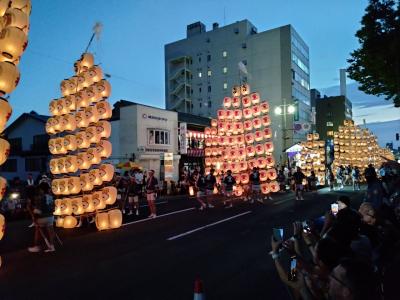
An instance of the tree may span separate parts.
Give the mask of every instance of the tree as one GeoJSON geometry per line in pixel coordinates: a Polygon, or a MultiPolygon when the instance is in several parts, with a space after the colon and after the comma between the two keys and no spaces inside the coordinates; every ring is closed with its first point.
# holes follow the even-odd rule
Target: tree
{"type": "Polygon", "coordinates": [[[395,107],[400,107],[400,1],[388,0],[370,0],[366,13],[363,17],[361,23],[361,27],[356,34],[360,44],[360,48],[351,52],[351,58],[347,60],[350,65],[347,70],[350,78],[360,83],[359,89],[366,93],[379,96],[384,95],[386,100],[393,100],[395,107]]]}

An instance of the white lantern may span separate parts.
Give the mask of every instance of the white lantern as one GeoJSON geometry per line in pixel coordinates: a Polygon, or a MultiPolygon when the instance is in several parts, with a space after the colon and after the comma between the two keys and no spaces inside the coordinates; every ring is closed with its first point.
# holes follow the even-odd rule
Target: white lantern
{"type": "Polygon", "coordinates": [[[111,86],[109,82],[103,79],[104,80],[102,80],[95,84],[95,86],[103,98],[106,98],[110,96],[111,90],[111,86]]]}
{"type": "Polygon", "coordinates": [[[76,197],[78,198],[72,198],[71,201],[72,211],[74,215],[80,215],[84,213],[85,212],[83,208],[82,198],[80,197],[76,197]]]}
{"type": "Polygon", "coordinates": [[[80,177],[69,177],[67,180],[67,187],[69,194],[73,195],[77,194],[81,192],[81,186],[80,177]]]}
{"type": "Polygon", "coordinates": [[[66,216],[64,219],[63,226],[64,228],[69,229],[74,228],[76,227],[78,222],[76,218],[73,216],[66,216]]]}
{"type": "Polygon", "coordinates": [[[61,214],[64,215],[71,215],[72,213],[72,204],[70,200],[72,199],[68,198],[63,198],[61,202],[61,214]]]}
{"type": "Polygon", "coordinates": [[[83,109],[89,106],[90,104],[87,93],[86,94],[85,90],[81,90],[83,91],[80,91],[74,95],[76,99],[76,106],[78,110],[81,109],[83,109]]]}
{"type": "Polygon", "coordinates": [[[99,169],[91,169],[89,173],[89,179],[92,183],[93,185],[98,186],[102,184],[103,182],[99,169]]]}
{"type": "Polygon", "coordinates": [[[75,95],[70,95],[65,97],[65,106],[67,107],[70,112],[72,112],[76,110],[76,103],[77,101],[75,95]]]}
{"type": "Polygon", "coordinates": [[[99,153],[98,153],[96,148],[89,148],[86,153],[89,161],[91,165],[95,165],[100,163],[101,162],[101,158],[99,153]]]}
{"type": "MultiPolygon", "coordinates": [[[[5,62],[0,62],[0,94],[5,94],[10,93],[15,89],[19,82],[20,78],[20,73],[18,69],[13,63],[7,61],[5,62]]],[[[0,57],[1,55],[1,50],[2,52],[1,45],[1,34],[0,37],[0,57]]]]}
{"type": "Polygon", "coordinates": [[[10,4],[11,0],[4,0],[0,1],[0,16],[3,16],[8,8],[10,7],[10,4]]]}
{"type": "Polygon", "coordinates": [[[96,210],[101,210],[105,208],[106,206],[106,204],[102,196],[102,191],[99,191],[92,194],[92,198],[94,207],[96,210]]]}
{"type": "Polygon", "coordinates": [[[87,154],[86,152],[81,152],[77,154],[77,160],[78,166],[80,170],[85,170],[89,169],[91,165],[88,159],[87,154]]]}
{"type": "Polygon", "coordinates": [[[2,200],[5,194],[7,187],[7,181],[2,177],[0,177],[0,201],[2,200]]]}
{"type": "Polygon", "coordinates": [[[97,213],[96,216],[96,226],[99,231],[104,230],[110,229],[109,228],[109,216],[107,212],[103,212],[101,213],[97,213]]]}
{"type": "Polygon", "coordinates": [[[90,212],[88,213],[95,211],[94,205],[93,204],[92,195],[90,194],[86,194],[82,196],[82,201],[83,207],[85,212],[90,212]]]}
{"type": "Polygon", "coordinates": [[[108,158],[111,156],[112,152],[112,146],[111,142],[110,142],[106,140],[100,140],[100,141],[96,146],[97,151],[103,159],[104,158],[108,158]]]}
{"type": "Polygon", "coordinates": [[[8,157],[10,153],[10,145],[8,141],[0,138],[0,165],[4,164],[8,157]]]}
{"type": "Polygon", "coordinates": [[[94,66],[90,68],[85,72],[85,76],[86,78],[90,78],[89,81],[94,82],[98,82],[103,79],[103,74],[102,70],[99,65],[94,65],[94,66]]]}
{"type": "Polygon", "coordinates": [[[92,54],[90,53],[84,53],[80,56],[82,57],[76,62],[75,63],[75,70],[77,74],[78,74],[87,70],[93,66],[94,64],[94,58],[92,54]]]}
{"type": "Polygon", "coordinates": [[[64,148],[68,151],[75,151],[77,149],[77,145],[76,136],[74,135],[65,135],[63,139],[64,148]]]}
{"type": "Polygon", "coordinates": [[[101,164],[99,168],[101,177],[104,182],[108,182],[112,180],[114,175],[115,170],[113,165],[109,164],[101,164]]]}
{"type": "Polygon", "coordinates": [[[29,16],[31,12],[31,0],[12,0],[11,2],[11,6],[12,8],[16,8],[21,10],[29,16]]]}
{"type": "Polygon", "coordinates": [[[101,121],[97,123],[96,122],[97,132],[101,137],[102,138],[109,138],[111,134],[111,126],[110,122],[106,121],[101,121]]]}
{"type": "Polygon", "coordinates": [[[82,191],[86,192],[89,191],[93,190],[94,187],[92,183],[89,178],[89,173],[84,173],[80,175],[80,179],[82,191]]]}
{"type": "Polygon", "coordinates": [[[81,131],[76,134],[76,143],[78,148],[81,149],[85,149],[89,147],[90,145],[90,141],[88,140],[86,131],[81,131]]]}
{"type": "Polygon", "coordinates": [[[79,168],[78,169],[77,156],[73,155],[72,155],[65,157],[64,163],[65,171],[68,173],[73,173],[77,172],[79,168]]]}
{"type": "Polygon", "coordinates": [[[49,164],[49,168],[51,173],[56,175],[61,173],[58,170],[58,165],[57,163],[58,159],[54,158],[50,160],[49,164]]]}
{"type": "Polygon", "coordinates": [[[99,143],[101,138],[100,134],[98,134],[96,126],[89,126],[91,127],[87,127],[85,131],[86,135],[86,138],[89,144],[95,144],[99,143]]]}
{"type": "Polygon", "coordinates": [[[95,106],[90,106],[85,109],[85,113],[86,119],[87,119],[89,123],[95,123],[99,121],[99,118],[97,110],[95,106]]]}
{"type": "Polygon", "coordinates": [[[0,97],[0,133],[3,132],[8,121],[11,116],[12,112],[12,108],[11,106],[6,99],[0,97]]]}
{"type": "Polygon", "coordinates": [[[74,115],[67,114],[67,115],[62,116],[60,122],[61,122],[61,126],[64,132],[65,131],[75,131],[77,126],[76,125],[76,120],[74,115]]]}
{"type": "Polygon", "coordinates": [[[106,101],[101,101],[97,103],[96,104],[96,108],[98,113],[99,119],[99,120],[112,118],[111,117],[112,115],[112,109],[110,104],[106,101]]]}
{"type": "Polygon", "coordinates": [[[121,210],[115,209],[108,212],[109,222],[109,228],[113,229],[121,227],[122,223],[122,214],[121,210]]]}
{"type": "Polygon", "coordinates": [[[22,55],[26,48],[28,43],[27,36],[22,30],[16,27],[6,27],[1,31],[0,38],[0,58],[7,60],[12,61],[16,60],[22,55]]]}
{"type": "Polygon", "coordinates": [[[115,203],[117,196],[117,189],[114,187],[112,186],[108,186],[110,187],[106,187],[101,190],[102,192],[102,197],[103,199],[107,205],[112,205],[115,203]]]}

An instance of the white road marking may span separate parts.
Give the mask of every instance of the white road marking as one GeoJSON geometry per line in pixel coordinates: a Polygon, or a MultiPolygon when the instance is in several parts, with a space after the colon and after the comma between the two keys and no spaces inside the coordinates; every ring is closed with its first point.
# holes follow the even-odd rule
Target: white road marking
{"type": "Polygon", "coordinates": [[[196,208],[197,207],[193,207],[191,208],[185,209],[168,213],[161,215],[159,215],[154,218],[148,218],[135,221],[122,224],[121,227],[137,223],[139,223],[156,219],[163,217],[180,213],[188,211],[195,210],[196,208]]]}
{"type": "MultiPolygon", "coordinates": [[[[168,203],[168,201],[163,201],[159,202],[155,202],[156,206],[157,205],[168,203]]],[[[144,207],[148,207],[148,204],[144,204],[146,205],[140,205],[140,208],[144,207]]]]}
{"type": "Polygon", "coordinates": [[[242,216],[248,214],[252,212],[253,211],[246,211],[246,212],[236,215],[233,216],[216,222],[200,227],[194,229],[177,235],[167,238],[168,241],[171,241],[185,236],[191,234],[205,229],[219,224],[225,222],[242,216]]]}

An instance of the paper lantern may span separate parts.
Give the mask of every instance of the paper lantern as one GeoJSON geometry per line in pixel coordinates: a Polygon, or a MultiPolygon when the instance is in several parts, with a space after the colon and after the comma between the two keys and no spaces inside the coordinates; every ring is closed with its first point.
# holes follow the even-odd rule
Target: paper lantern
{"type": "Polygon", "coordinates": [[[3,16],[8,8],[9,8],[11,3],[10,4],[11,0],[2,0],[4,1],[0,1],[0,16],[3,16]]]}
{"type": "Polygon", "coordinates": [[[313,134],[307,134],[307,141],[312,141],[313,137],[313,134]]]}
{"type": "Polygon", "coordinates": [[[269,103],[265,101],[260,103],[260,108],[262,113],[265,114],[269,113],[269,103]]]}
{"type": "Polygon", "coordinates": [[[263,126],[265,127],[270,125],[271,124],[271,120],[269,116],[270,115],[265,115],[261,117],[261,121],[263,126]]]}
{"type": "Polygon", "coordinates": [[[240,174],[232,174],[232,175],[235,180],[236,184],[237,185],[233,186],[233,190],[235,190],[237,188],[241,181],[240,180],[240,174]]]}
{"type": "Polygon", "coordinates": [[[99,168],[101,177],[104,182],[108,182],[112,180],[114,175],[115,170],[113,165],[109,164],[101,164],[99,168]]]}
{"type": "Polygon", "coordinates": [[[265,152],[270,153],[272,153],[274,149],[273,143],[271,142],[267,142],[264,144],[265,150],[265,152]]]}
{"type": "Polygon", "coordinates": [[[245,131],[251,131],[253,128],[253,124],[251,120],[247,120],[243,122],[243,126],[245,131]]]}
{"type": "Polygon", "coordinates": [[[245,119],[249,119],[253,117],[252,113],[252,109],[250,108],[244,108],[243,111],[243,116],[245,119]]]}
{"type": "Polygon", "coordinates": [[[74,228],[76,227],[78,223],[77,219],[73,216],[66,216],[64,219],[63,224],[63,228],[69,229],[74,228]]]}
{"type": "Polygon", "coordinates": [[[100,134],[98,134],[96,126],[90,126],[85,129],[86,138],[89,144],[95,144],[99,143],[101,138],[100,134]]]}
{"type": "Polygon", "coordinates": [[[243,145],[244,143],[244,135],[239,135],[237,136],[236,137],[236,144],[239,145],[243,145]]]}
{"type": "Polygon", "coordinates": [[[251,100],[253,105],[258,104],[260,101],[260,97],[259,93],[255,92],[256,93],[252,93],[250,94],[251,100]]]}
{"type": "Polygon", "coordinates": [[[84,211],[88,213],[95,211],[95,209],[92,198],[92,194],[86,194],[82,196],[82,203],[84,211]]]}
{"type": "Polygon", "coordinates": [[[248,184],[249,182],[249,174],[247,173],[241,173],[240,176],[240,180],[242,184],[248,184]]]}
{"type": "Polygon", "coordinates": [[[257,144],[255,147],[256,154],[259,155],[263,155],[265,150],[264,147],[265,146],[261,144],[257,144]]]}
{"type": "Polygon", "coordinates": [[[64,124],[61,121],[62,116],[55,116],[52,121],[53,128],[55,131],[56,132],[62,132],[63,130],[62,125],[64,124]]]}
{"type": "Polygon", "coordinates": [[[209,147],[212,145],[212,138],[206,138],[205,141],[206,146],[209,147]]]}
{"type": "Polygon", "coordinates": [[[78,169],[77,156],[73,155],[72,155],[65,157],[64,164],[65,172],[68,173],[74,173],[78,171],[78,169]]]}
{"type": "Polygon", "coordinates": [[[67,108],[65,101],[65,98],[61,98],[56,100],[56,106],[57,114],[58,116],[66,114],[70,113],[69,112],[68,106],[67,108]]]}
{"type": "Polygon", "coordinates": [[[275,181],[271,181],[269,184],[271,192],[275,193],[279,191],[280,189],[279,183],[275,181]]]}
{"type": "Polygon", "coordinates": [[[250,92],[250,88],[249,84],[245,83],[241,85],[240,88],[241,95],[248,95],[250,92]]]}
{"type": "Polygon", "coordinates": [[[100,170],[98,169],[91,169],[89,173],[89,179],[93,185],[98,186],[102,184],[103,182],[101,177],[100,170]]]}
{"type": "Polygon", "coordinates": [[[109,219],[109,228],[112,229],[118,228],[121,227],[122,223],[122,214],[121,210],[115,209],[114,210],[110,210],[108,213],[109,219]]]}
{"type": "Polygon", "coordinates": [[[93,205],[96,210],[100,210],[105,208],[106,206],[106,204],[102,197],[102,191],[98,191],[94,193],[93,192],[92,197],[93,205]]]}
{"type": "Polygon", "coordinates": [[[262,125],[261,120],[260,118],[255,118],[252,120],[253,126],[255,129],[259,129],[261,126],[262,125]]]}
{"type": "Polygon", "coordinates": [[[89,106],[85,108],[84,113],[85,111],[85,116],[88,122],[91,123],[95,123],[99,121],[99,117],[98,112],[96,108],[96,106],[89,106]]]}
{"type": "Polygon", "coordinates": [[[259,142],[263,140],[263,136],[264,136],[263,132],[259,130],[258,130],[254,132],[254,137],[255,141],[259,142]]]}
{"type": "Polygon", "coordinates": [[[218,133],[218,131],[216,127],[212,127],[211,130],[211,135],[217,135],[218,133]]]}
{"type": "Polygon", "coordinates": [[[254,141],[254,134],[252,133],[249,133],[245,134],[245,140],[247,144],[252,144],[254,141]]]}
{"type": "Polygon", "coordinates": [[[89,177],[89,173],[82,173],[84,174],[80,174],[81,189],[85,192],[93,190],[94,186],[90,180],[89,177]]]}
{"type": "Polygon", "coordinates": [[[55,221],[56,221],[55,224],[56,222],[56,227],[61,228],[65,227],[64,226],[64,218],[62,217],[57,217],[55,221]]]}
{"type": "Polygon", "coordinates": [[[225,110],[225,119],[228,120],[232,120],[233,116],[233,110],[225,110]]]}
{"type": "Polygon", "coordinates": [[[313,133],[313,138],[314,140],[318,140],[319,138],[319,134],[317,133],[313,133]]]}
{"type": "Polygon", "coordinates": [[[77,194],[81,192],[81,186],[80,177],[69,177],[67,180],[67,185],[68,193],[72,195],[73,195],[77,194]]]}
{"type": "Polygon", "coordinates": [[[88,138],[87,137],[87,133],[85,131],[81,131],[76,134],[76,142],[77,148],[81,149],[85,149],[89,147],[90,146],[90,142],[88,138]]]}
{"type": "Polygon", "coordinates": [[[51,185],[52,193],[56,195],[60,194],[59,193],[58,183],[59,181],[58,179],[54,179],[53,181],[52,179],[51,185]]]}
{"type": "MultiPolygon", "coordinates": [[[[247,162],[245,161],[241,161],[238,163],[238,167],[240,171],[246,171],[247,169],[247,162]]],[[[241,180],[242,182],[242,179],[241,180]]]]}
{"type": "Polygon", "coordinates": [[[62,173],[58,170],[58,159],[51,159],[49,163],[49,168],[51,173],[55,175],[62,173]]]}
{"type": "MultiPolygon", "coordinates": [[[[61,199],[57,199],[55,200],[54,201],[54,205],[55,209],[53,213],[53,215],[60,215],[62,214],[61,211],[62,200],[61,199]]],[[[61,226],[56,226],[59,227],[61,226]]]]}
{"type": "Polygon", "coordinates": [[[217,156],[218,154],[218,148],[211,148],[211,151],[213,156],[217,156]]]}
{"type": "Polygon", "coordinates": [[[208,167],[210,167],[212,162],[212,159],[210,157],[206,157],[205,160],[205,165],[208,167]]]}
{"type": "Polygon", "coordinates": [[[116,188],[112,186],[107,186],[109,187],[106,187],[101,190],[102,196],[103,201],[108,205],[112,205],[115,203],[117,196],[117,190],[116,188]]]}
{"type": "Polygon", "coordinates": [[[268,169],[267,172],[267,176],[269,180],[275,180],[277,177],[277,173],[275,169],[268,169]]]}
{"type": "Polygon", "coordinates": [[[4,164],[8,157],[10,153],[10,145],[8,141],[0,138],[0,165],[4,164]]]}
{"type": "Polygon", "coordinates": [[[250,146],[252,145],[246,147],[246,155],[249,157],[253,157],[255,154],[255,150],[254,146],[250,146]]]}
{"type": "Polygon", "coordinates": [[[233,115],[234,113],[234,119],[239,121],[240,120],[242,119],[243,114],[241,109],[235,109],[233,115]]]}
{"type": "Polygon", "coordinates": [[[266,165],[269,167],[273,167],[275,164],[275,158],[274,160],[273,156],[267,156],[266,159],[266,165]]]}
{"type": "Polygon", "coordinates": [[[0,201],[2,200],[5,194],[7,187],[7,181],[2,177],[0,177],[0,201]]]}
{"type": "Polygon", "coordinates": [[[0,59],[13,61],[18,59],[22,55],[26,48],[28,43],[27,35],[19,28],[10,26],[5,28],[1,31],[0,38],[0,59]]]}
{"type": "MultiPolygon", "coordinates": [[[[31,12],[31,1],[29,0],[12,0],[10,6],[12,8],[16,8],[22,10],[25,14],[29,16],[31,12]]],[[[1,1],[4,2],[11,2],[9,1],[1,1]]]]}
{"type": "Polygon", "coordinates": [[[65,103],[65,107],[69,110],[67,111],[72,112],[76,110],[76,103],[77,101],[75,96],[73,95],[68,95],[70,96],[66,96],[64,101],[65,103]]]}
{"type": "Polygon", "coordinates": [[[107,212],[103,212],[101,213],[97,213],[96,216],[96,226],[99,231],[104,230],[110,229],[109,228],[109,216],[107,212]]]}
{"type": "Polygon", "coordinates": [[[71,201],[72,211],[74,215],[80,215],[84,213],[85,212],[83,207],[82,198],[80,197],[76,197],[78,198],[72,198],[71,201]]]}
{"type": "Polygon", "coordinates": [[[100,140],[100,142],[96,145],[96,149],[98,153],[99,153],[102,158],[108,158],[111,156],[112,152],[112,146],[111,142],[110,142],[106,140],[100,140]]]}
{"type": "Polygon", "coordinates": [[[97,65],[95,65],[91,67],[85,72],[84,73],[85,79],[90,82],[93,83],[101,81],[103,78],[103,73],[101,67],[97,65]]]}
{"type": "Polygon", "coordinates": [[[111,86],[109,82],[103,79],[103,80],[100,81],[94,84],[94,86],[103,98],[106,98],[110,96],[111,92],[111,86]]]}
{"type": "Polygon", "coordinates": [[[241,94],[241,90],[240,86],[236,85],[232,87],[232,95],[235,96],[240,96],[241,94]]]}
{"type": "Polygon", "coordinates": [[[225,123],[226,132],[228,133],[232,133],[233,129],[233,125],[232,122],[229,121],[225,123]]]}
{"type": "Polygon", "coordinates": [[[11,106],[6,99],[0,97],[0,133],[3,132],[8,121],[11,116],[12,112],[12,108],[11,106]]]}
{"type": "Polygon", "coordinates": [[[242,104],[243,108],[249,108],[251,105],[251,100],[250,96],[246,96],[242,97],[242,104]]]}
{"type": "Polygon", "coordinates": [[[96,123],[97,132],[100,136],[102,138],[109,138],[111,134],[111,123],[107,121],[101,121],[96,123]]]}
{"type": "Polygon", "coordinates": [[[270,139],[272,136],[272,130],[269,128],[264,128],[263,131],[264,139],[270,139]]]}
{"type": "Polygon", "coordinates": [[[90,163],[86,152],[81,152],[77,154],[77,163],[80,170],[84,170],[89,169],[91,165],[90,163]]]}
{"type": "Polygon", "coordinates": [[[194,196],[195,195],[193,186],[189,186],[189,194],[190,196],[194,196]]]}
{"type": "Polygon", "coordinates": [[[238,96],[232,98],[232,107],[235,108],[239,108],[241,104],[241,102],[240,97],[236,97],[238,96]]]}
{"type": "Polygon", "coordinates": [[[84,111],[79,111],[75,113],[76,124],[78,128],[84,128],[89,126],[89,121],[86,117],[86,115],[84,111]]]}
{"type": "Polygon", "coordinates": [[[242,186],[238,185],[237,187],[236,185],[236,188],[234,192],[235,196],[239,197],[242,196],[242,195],[244,191],[242,186]]]}
{"type": "Polygon", "coordinates": [[[61,209],[61,215],[71,215],[72,213],[72,206],[71,199],[69,198],[65,198],[61,200],[61,206],[60,211],[61,209]]]}
{"type": "Polygon", "coordinates": [[[257,160],[255,159],[250,159],[252,160],[248,160],[248,169],[251,170],[254,168],[257,168],[258,167],[257,160]]]}
{"type": "Polygon", "coordinates": [[[213,146],[217,146],[218,144],[218,137],[213,137],[212,140],[212,144],[213,146]]]}
{"type": "Polygon", "coordinates": [[[76,129],[76,120],[74,115],[66,114],[68,115],[61,116],[60,119],[61,131],[75,131],[76,129]]]}
{"type": "Polygon", "coordinates": [[[59,180],[58,185],[59,190],[59,194],[63,195],[67,195],[69,194],[68,190],[68,186],[67,179],[65,178],[63,178],[59,180]]]}
{"type": "MultiPolygon", "coordinates": [[[[5,62],[0,62],[0,94],[9,94],[15,89],[19,82],[20,78],[20,74],[18,68],[12,63],[7,61],[5,62]]],[[[2,47],[1,42],[4,31],[5,30],[3,30],[0,35],[0,57],[2,54],[2,47]]]]}
{"type": "Polygon", "coordinates": [[[260,186],[262,194],[269,194],[270,192],[270,185],[267,183],[262,183],[260,186]]]}
{"type": "Polygon", "coordinates": [[[225,110],[222,109],[217,111],[217,116],[219,120],[224,120],[225,118],[225,114],[226,116],[225,110]]]}
{"type": "Polygon", "coordinates": [[[87,87],[84,91],[86,94],[88,98],[88,100],[90,104],[94,104],[106,98],[103,98],[101,93],[100,92],[96,87],[97,86],[89,86],[91,87],[87,87]]]}
{"type": "Polygon", "coordinates": [[[232,99],[229,97],[224,97],[223,102],[223,106],[226,108],[230,108],[232,104],[232,99]]]}
{"type": "Polygon", "coordinates": [[[218,120],[216,119],[211,119],[211,126],[213,127],[217,127],[218,124],[218,120]]]}
{"type": "Polygon", "coordinates": [[[319,141],[319,147],[325,147],[325,141],[319,141]]]}
{"type": "Polygon", "coordinates": [[[263,157],[258,157],[257,159],[256,157],[256,162],[258,167],[261,168],[265,168],[266,166],[266,159],[263,157]]]}
{"type": "Polygon", "coordinates": [[[74,94],[74,95],[76,99],[76,110],[83,109],[89,106],[90,104],[89,98],[85,90],[83,90],[74,94]]]}
{"type": "Polygon", "coordinates": [[[83,72],[87,70],[93,66],[94,64],[94,58],[92,54],[90,53],[83,53],[78,61],[76,61],[74,65],[75,69],[75,72],[78,74],[83,72]]]}
{"type": "Polygon", "coordinates": [[[261,112],[261,109],[259,105],[256,105],[252,106],[252,112],[253,116],[260,116],[261,112]]]}
{"type": "Polygon", "coordinates": [[[267,175],[267,171],[265,170],[260,170],[259,173],[260,177],[260,181],[266,181],[268,179],[267,175]]]}
{"type": "MultiPolygon", "coordinates": [[[[77,143],[76,136],[74,135],[65,135],[63,139],[63,144],[64,148],[68,151],[75,151],[77,148],[77,143]]],[[[50,144],[50,141],[49,142],[50,144]]]]}

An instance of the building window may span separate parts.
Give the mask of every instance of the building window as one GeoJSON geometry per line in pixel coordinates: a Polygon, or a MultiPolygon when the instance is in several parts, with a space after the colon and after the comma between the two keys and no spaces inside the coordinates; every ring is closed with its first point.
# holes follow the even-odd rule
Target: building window
{"type": "Polygon", "coordinates": [[[31,150],[38,151],[43,151],[47,152],[48,148],[49,135],[45,134],[41,134],[43,135],[37,135],[33,136],[33,149],[31,150]]]}
{"type": "Polygon", "coordinates": [[[199,55],[198,62],[201,63],[201,57],[199,55]]]}
{"type": "Polygon", "coordinates": [[[208,62],[211,61],[211,55],[209,53],[207,56],[207,60],[208,62]]]}
{"type": "Polygon", "coordinates": [[[198,72],[198,77],[201,78],[202,76],[202,72],[198,72]]]}
{"type": "Polygon", "coordinates": [[[8,141],[10,145],[10,153],[11,155],[19,153],[22,151],[22,138],[10,138],[12,139],[8,139],[8,141]]]}
{"type": "Polygon", "coordinates": [[[224,84],[223,82],[223,89],[226,90],[228,85],[227,85],[226,81],[224,84]]]}
{"type": "Polygon", "coordinates": [[[226,74],[228,70],[228,68],[227,67],[223,67],[223,73],[226,74]]]}
{"type": "Polygon", "coordinates": [[[227,51],[223,51],[222,54],[223,57],[227,57],[227,51]]]}
{"type": "Polygon", "coordinates": [[[212,74],[212,71],[210,70],[207,71],[207,75],[209,78],[212,74]]]}
{"type": "Polygon", "coordinates": [[[25,161],[25,171],[30,172],[45,172],[46,170],[46,159],[44,158],[26,158],[25,161]]]}
{"type": "Polygon", "coordinates": [[[17,159],[8,159],[4,164],[0,166],[0,171],[5,172],[17,172],[17,159]]]}
{"type": "Polygon", "coordinates": [[[202,88],[200,86],[199,88],[199,93],[203,92],[202,91],[202,88]]]}
{"type": "Polygon", "coordinates": [[[202,107],[202,103],[200,101],[199,105],[200,109],[202,107]]]}
{"type": "Polygon", "coordinates": [[[333,122],[327,122],[326,125],[328,127],[333,127],[333,122]]]}
{"type": "Polygon", "coordinates": [[[148,144],[151,145],[169,145],[170,143],[170,135],[169,131],[160,129],[148,129],[148,144]]]}
{"type": "Polygon", "coordinates": [[[208,107],[211,108],[212,104],[210,100],[208,102],[208,107]]]}
{"type": "Polygon", "coordinates": [[[208,92],[211,92],[211,86],[208,86],[208,92]]]}

